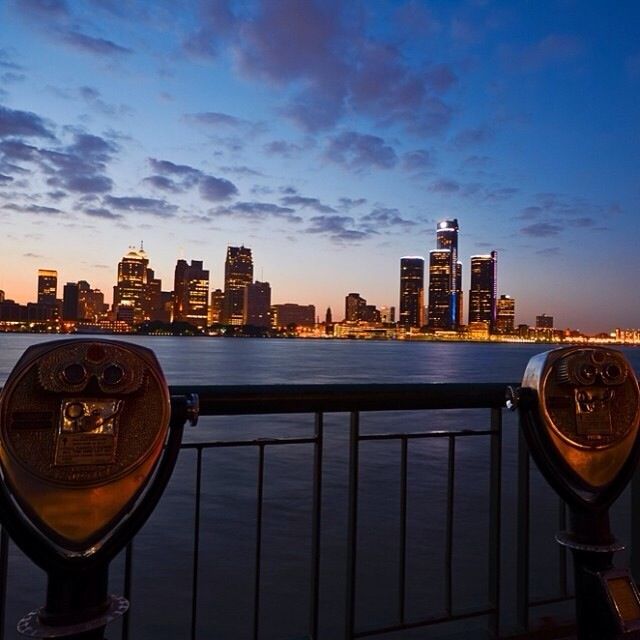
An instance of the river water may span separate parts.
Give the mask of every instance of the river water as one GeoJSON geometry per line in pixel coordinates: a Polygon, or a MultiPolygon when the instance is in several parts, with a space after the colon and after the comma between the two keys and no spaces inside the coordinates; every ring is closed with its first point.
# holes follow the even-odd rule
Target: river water
{"type": "MultiPolygon", "coordinates": [[[[149,337],[125,337],[155,351],[170,384],[508,382],[520,380],[530,356],[550,348],[543,345],[450,343],[149,337]]],[[[209,450],[204,453],[197,632],[200,639],[233,640],[251,637],[255,530],[257,453],[254,447],[209,450]]],[[[265,469],[261,627],[260,639],[287,640],[304,637],[307,632],[313,450],[308,444],[267,449],[265,469]]],[[[195,469],[195,451],[184,451],[162,502],[135,541],[130,638],[137,640],[190,637],[195,469]]],[[[361,446],[357,620],[357,629],[396,623],[398,578],[399,444],[366,441],[361,446]]],[[[410,443],[408,472],[407,617],[415,620],[441,613],[444,606],[444,575],[447,442],[434,439],[410,443]]],[[[456,445],[453,569],[454,612],[487,605],[489,446],[487,438],[461,438],[456,445]]],[[[325,417],[321,591],[321,638],[341,638],[345,597],[344,593],[348,415],[338,414],[325,417]]],[[[532,476],[532,596],[553,596],[557,591],[558,553],[552,536],[557,528],[557,501],[535,470],[532,476]]],[[[512,413],[504,415],[502,541],[502,624],[507,628],[514,624],[516,476],[517,421],[512,413]]],[[[313,416],[203,417],[197,427],[185,431],[185,440],[199,441],[313,434],[313,416]]],[[[362,432],[488,427],[488,411],[440,411],[370,414],[362,415],[362,432]]],[[[15,621],[44,602],[45,576],[11,544],[5,638],[15,638],[15,621]]],[[[26,347],[52,338],[48,336],[0,334],[0,386],[26,347]]],[[[625,541],[629,536],[628,498],[625,493],[614,510],[614,532],[625,541]]],[[[394,638],[437,638],[456,629],[465,637],[472,637],[473,622],[442,629],[399,634],[394,638]]],[[[111,591],[122,594],[123,558],[111,564],[111,591]]],[[[639,372],[640,349],[622,349],[639,372]]],[[[536,614],[565,615],[565,608],[536,614]]],[[[115,624],[108,637],[120,637],[115,624]]]]}

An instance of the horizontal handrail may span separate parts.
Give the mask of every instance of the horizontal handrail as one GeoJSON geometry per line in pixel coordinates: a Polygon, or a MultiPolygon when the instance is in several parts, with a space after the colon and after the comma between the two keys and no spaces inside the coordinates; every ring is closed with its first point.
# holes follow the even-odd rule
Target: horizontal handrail
{"type": "Polygon", "coordinates": [[[282,385],[172,385],[169,390],[174,397],[197,394],[199,398],[201,416],[327,412],[376,411],[448,409],[499,408],[505,406],[507,386],[515,387],[520,383],[415,383],[411,384],[316,384],[282,385]]]}

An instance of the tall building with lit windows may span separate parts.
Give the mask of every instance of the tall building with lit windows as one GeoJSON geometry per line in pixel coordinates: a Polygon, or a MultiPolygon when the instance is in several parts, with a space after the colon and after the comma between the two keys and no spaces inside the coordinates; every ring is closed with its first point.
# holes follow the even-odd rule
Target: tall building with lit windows
{"type": "Polygon", "coordinates": [[[55,305],[57,297],[57,270],[39,269],[38,272],[37,299],[37,304],[55,305]]]}
{"type": "Polygon", "coordinates": [[[190,264],[181,258],[176,264],[174,276],[173,319],[180,322],[187,322],[198,327],[206,327],[208,322],[209,275],[209,271],[203,268],[203,261],[192,260],[190,264]]]}
{"type": "Polygon", "coordinates": [[[361,321],[365,320],[365,311],[367,304],[366,299],[362,298],[359,293],[353,292],[355,293],[349,293],[345,298],[345,321],[352,322],[361,321]]]}
{"type": "Polygon", "coordinates": [[[484,323],[493,332],[496,327],[497,297],[497,252],[493,251],[488,255],[477,255],[471,257],[471,285],[469,293],[469,313],[468,318],[469,324],[476,323],[484,323]]]}
{"type": "Polygon", "coordinates": [[[435,329],[452,329],[451,313],[452,306],[451,288],[453,264],[451,258],[451,248],[430,250],[429,255],[429,285],[428,308],[428,326],[435,329]]]}
{"type": "Polygon", "coordinates": [[[419,328],[424,324],[424,258],[417,256],[408,256],[401,258],[400,269],[400,286],[399,325],[406,328],[414,327],[419,328]]]}
{"type": "Polygon", "coordinates": [[[228,246],[225,264],[225,277],[224,300],[222,322],[226,324],[237,325],[243,325],[245,313],[244,306],[244,289],[253,282],[253,264],[251,248],[228,246]]]}
{"type": "Polygon", "coordinates": [[[148,319],[146,299],[147,293],[146,288],[147,282],[149,261],[146,253],[141,245],[140,250],[131,246],[129,251],[118,264],[117,283],[114,287],[113,308],[116,319],[122,319],[130,323],[139,323],[148,319]]]}
{"type": "Polygon", "coordinates": [[[448,304],[448,317],[443,328],[453,329],[457,329],[462,321],[462,266],[458,259],[458,237],[459,227],[457,219],[439,221],[436,230],[436,246],[437,250],[442,250],[449,251],[449,266],[448,270],[449,280],[447,285],[449,301],[448,304]]]}

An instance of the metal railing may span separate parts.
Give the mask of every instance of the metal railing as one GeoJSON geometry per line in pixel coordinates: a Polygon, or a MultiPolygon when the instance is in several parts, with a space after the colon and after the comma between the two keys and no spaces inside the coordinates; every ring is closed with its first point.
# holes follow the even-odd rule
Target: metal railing
{"type": "MultiPolygon", "coordinates": [[[[375,636],[471,618],[486,618],[490,637],[501,637],[501,562],[503,553],[501,536],[503,427],[502,418],[507,383],[473,384],[347,385],[171,386],[172,397],[194,392],[200,396],[200,416],[280,414],[310,414],[314,416],[313,435],[185,442],[182,449],[195,451],[195,487],[194,494],[190,638],[197,638],[200,564],[203,473],[203,452],[212,449],[249,447],[257,450],[257,466],[253,595],[250,638],[260,639],[262,581],[265,460],[268,450],[289,445],[309,445],[313,450],[311,503],[308,622],[304,637],[315,640],[320,637],[320,583],[322,538],[323,458],[325,439],[325,413],[345,413],[349,415],[348,459],[345,611],[342,637],[346,640],[375,636]],[[397,442],[400,448],[398,517],[400,525],[397,545],[399,561],[396,621],[382,626],[359,625],[356,616],[360,482],[361,442],[397,442]],[[407,578],[408,462],[411,443],[435,439],[447,442],[445,536],[445,554],[441,571],[444,578],[444,609],[441,614],[419,619],[407,616],[407,578]],[[487,438],[489,445],[488,538],[487,605],[464,611],[456,606],[453,587],[453,556],[456,461],[457,443],[470,438],[487,438]],[[428,411],[443,409],[488,410],[487,428],[362,433],[361,414],[365,412],[428,411]]],[[[517,618],[523,632],[529,628],[529,608],[540,604],[529,597],[529,459],[525,444],[521,439],[518,453],[517,618]]],[[[8,538],[3,530],[0,545],[0,640],[3,636],[7,582],[8,538]]],[[[126,550],[124,562],[124,596],[132,600],[133,547],[131,543],[126,550]]],[[[562,555],[560,565],[561,594],[545,603],[570,597],[567,586],[565,559],[562,555]]],[[[122,639],[127,640],[131,637],[130,621],[127,613],[122,624],[122,639]]],[[[19,617],[22,613],[9,612],[10,617],[19,617]]]]}

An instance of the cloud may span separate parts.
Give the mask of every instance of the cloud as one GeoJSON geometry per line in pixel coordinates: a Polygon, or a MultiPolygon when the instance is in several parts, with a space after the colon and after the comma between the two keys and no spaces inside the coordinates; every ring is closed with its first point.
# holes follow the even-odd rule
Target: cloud
{"type": "Polygon", "coordinates": [[[184,115],[184,120],[191,123],[208,127],[214,130],[230,130],[257,135],[266,129],[265,124],[253,122],[229,114],[218,112],[202,112],[184,115]]]}
{"type": "Polygon", "coordinates": [[[235,13],[230,2],[201,3],[199,26],[187,40],[185,48],[189,53],[209,57],[216,57],[222,49],[229,50],[240,71],[246,75],[282,89],[283,101],[281,112],[307,131],[315,132],[333,128],[346,113],[353,110],[376,121],[429,135],[441,132],[450,122],[453,111],[441,96],[457,82],[457,75],[450,65],[441,63],[425,64],[393,44],[374,37],[369,33],[363,10],[340,0],[282,0],[244,5],[235,13]]]}
{"type": "Polygon", "coordinates": [[[186,52],[194,56],[211,58],[216,56],[222,43],[222,39],[230,34],[237,24],[237,20],[231,9],[231,3],[221,0],[215,0],[211,2],[200,2],[198,6],[199,14],[198,29],[185,40],[183,45],[186,52]]]}
{"type": "Polygon", "coordinates": [[[8,203],[2,206],[3,209],[12,210],[18,212],[35,214],[56,215],[62,213],[61,210],[53,207],[43,206],[33,204],[27,205],[22,205],[14,203],[8,203]]]}
{"type": "Polygon", "coordinates": [[[149,162],[153,169],[159,173],[192,178],[196,181],[202,173],[201,171],[188,165],[180,165],[167,160],[160,160],[153,158],[149,158],[149,162]]]}
{"type": "Polygon", "coordinates": [[[303,149],[303,147],[297,144],[288,142],[284,140],[275,140],[268,143],[263,146],[264,151],[269,155],[278,155],[287,158],[293,157],[300,153],[303,149]]]}
{"type": "Polygon", "coordinates": [[[26,76],[27,75],[19,73],[11,72],[5,72],[0,76],[0,80],[2,80],[5,84],[16,83],[25,80],[26,76]]]}
{"type": "Polygon", "coordinates": [[[104,219],[118,219],[123,217],[121,214],[115,213],[109,209],[102,207],[95,207],[93,208],[85,208],[84,213],[89,216],[104,219]]]}
{"type": "Polygon", "coordinates": [[[4,69],[13,72],[22,71],[23,67],[15,62],[7,49],[0,48],[0,69],[4,69]]]}
{"type": "Polygon", "coordinates": [[[336,213],[335,209],[330,206],[324,204],[317,198],[305,197],[298,195],[290,195],[282,198],[281,199],[282,204],[289,207],[309,208],[321,213],[336,213]]]}
{"type": "Polygon", "coordinates": [[[558,255],[559,255],[560,251],[559,247],[548,247],[536,251],[536,254],[540,255],[544,257],[552,257],[558,255]]]}
{"type": "Polygon", "coordinates": [[[165,176],[159,175],[153,175],[148,177],[144,178],[143,182],[148,184],[154,188],[173,193],[182,193],[185,189],[171,179],[165,176]]]}
{"type": "Polygon", "coordinates": [[[247,219],[248,220],[259,222],[270,218],[283,219],[289,222],[296,223],[302,222],[302,218],[296,215],[294,209],[269,203],[253,202],[239,202],[228,206],[218,207],[210,212],[217,216],[222,216],[247,219]]]}
{"type": "Polygon", "coordinates": [[[4,137],[13,136],[37,137],[41,138],[54,139],[55,137],[49,126],[44,119],[32,112],[27,111],[15,110],[0,105],[0,138],[4,137]]]}
{"type": "Polygon", "coordinates": [[[544,222],[536,223],[521,228],[520,233],[527,236],[534,237],[548,237],[558,235],[563,230],[562,226],[557,224],[544,222]]]}
{"type": "Polygon", "coordinates": [[[231,181],[221,178],[217,178],[213,176],[208,175],[201,177],[199,184],[200,195],[206,200],[214,202],[226,200],[233,196],[238,194],[238,189],[231,181]]]}
{"type": "Polygon", "coordinates": [[[401,227],[406,230],[407,229],[416,226],[417,222],[402,218],[398,209],[394,208],[377,207],[368,214],[362,217],[359,222],[372,229],[384,227],[389,228],[396,228],[401,227]]]}
{"type": "Polygon", "coordinates": [[[246,177],[264,177],[263,173],[247,166],[223,166],[219,169],[224,172],[246,177]]]}
{"type": "Polygon", "coordinates": [[[197,185],[202,198],[209,201],[216,202],[226,200],[233,196],[238,194],[238,190],[234,183],[226,179],[206,174],[198,169],[188,165],[180,165],[167,160],[161,160],[149,157],[149,162],[152,167],[159,175],[150,176],[144,180],[155,187],[166,191],[175,192],[184,191],[197,185]]]}
{"type": "Polygon", "coordinates": [[[364,240],[378,233],[371,229],[359,229],[355,227],[355,222],[353,218],[348,216],[332,215],[313,216],[310,220],[311,225],[306,229],[306,233],[325,235],[335,242],[341,243],[356,242],[364,240]]]}
{"type": "Polygon", "coordinates": [[[0,184],[5,185],[14,180],[15,179],[11,176],[0,174],[0,184]]]}
{"type": "Polygon", "coordinates": [[[349,210],[366,204],[367,200],[366,198],[359,198],[355,199],[344,197],[339,199],[340,206],[344,209],[349,210]]]}
{"type": "Polygon", "coordinates": [[[105,173],[108,164],[117,150],[116,144],[101,137],[90,134],[77,132],[74,136],[74,142],[59,150],[40,149],[39,153],[42,169],[50,176],[47,180],[47,184],[70,191],[87,194],[109,192],[113,186],[113,182],[105,173]]]}
{"type": "Polygon", "coordinates": [[[410,152],[406,152],[402,157],[402,163],[403,169],[409,172],[420,171],[434,167],[435,163],[432,153],[425,149],[419,149],[410,152]]]}
{"type": "Polygon", "coordinates": [[[593,227],[596,223],[594,219],[590,217],[583,216],[577,218],[569,219],[568,222],[571,226],[584,228],[589,227],[593,227]]]}
{"type": "Polygon", "coordinates": [[[11,4],[14,10],[21,14],[26,19],[40,26],[47,35],[77,50],[94,55],[112,58],[119,57],[132,53],[131,49],[104,38],[89,35],[78,28],[78,19],[72,15],[69,4],[63,0],[13,0],[11,4]]]}
{"type": "Polygon", "coordinates": [[[324,153],[324,157],[336,163],[352,170],[360,170],[373,168],[388,169],[392,168],[397,164],[398,160],[395,150],[380,137],[368,134],[361,134],[354,131],[346,131],[330,138],[324,153]]]}
{"type": "Polygon", "coordinates": [[[127,211],[148,214],[164,218],[173,216],[177,211],[177,206],[169,204],[165,200],[161,199],[150,198],[134,196],[124,197],[116,197],[108,195],[103,198],[103,202],[109,207],[123,211],[127,211]]]}
{"type": "Polygon", "coordinates": [[[428,188],[429,191],[435,193],[442,193],[447,194],[459,192],[461,188],[461,184],[454,180],[448,179],[438,179],[430,184],[428,188]]]}
{"type": "Polygon", "coordinates": [[[89,107],[98,112],[110,117],[118,117],[132,113],[132,109],[125,104],[115,105],[109,104],[103,100],[99,91],[93,87],[87,86],[83,86],[78,89],[79,96],[85,101],[89,107]]]}
{"type": "Polygon", "coordinates": [[[65,0],[14,0],[13,5],[16,9],[20,10],[26,16],[32,19],[38,19],[46,21],[54,19],[64,19],[69,17],[69,10],[65,0]]]}
{"type": "Polygon", "coordinates": [[[94,55],[111,57],[131,54],[132,50],[126,47],[117,44],[111,40],[90,36],[82,32],[71,30],[61,35],[63,41],[74,48],[94,55]]]}

